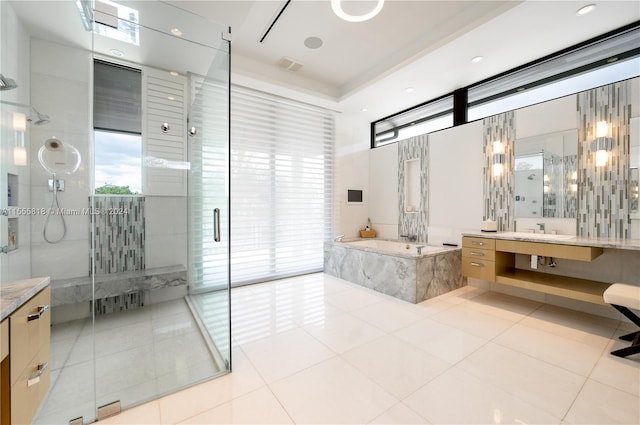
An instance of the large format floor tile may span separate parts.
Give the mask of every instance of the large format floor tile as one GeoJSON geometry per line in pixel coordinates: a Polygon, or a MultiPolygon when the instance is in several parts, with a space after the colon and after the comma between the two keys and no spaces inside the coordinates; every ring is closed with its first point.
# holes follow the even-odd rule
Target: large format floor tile
{"type": "MultiPolygon", "coordinates": [[[[160,394],[201,383],[141,405],[108,419],[106,423],[174,424],[187,423],[460,424],[517,423],[538,424],[640,424],[640,356],[619,359],[608,353],[629,343],[616,338],[635,329],[634,325],[473,287],[465,287],[415,305],[400,301],[321,273],[233,289],[232,293],[233,373],[205,382],[203,375],[215,376],[195,325],[188,320],[186,303],[158,305],[151,309],[134,310],[121,317],[104,317],[96,323],[96,333],[104,337],[95,343],[100,401],[118,398],[143,402],[150,385],[160,394]]],[[[35,423],[66,423],[76,412],[92,418],[94,346],[85,322],[62,326],[54,336],[52,388],[35,423]]],[[[208,326],[226,335],[215,310],[223,302],[204,303],[208,326]]]]}

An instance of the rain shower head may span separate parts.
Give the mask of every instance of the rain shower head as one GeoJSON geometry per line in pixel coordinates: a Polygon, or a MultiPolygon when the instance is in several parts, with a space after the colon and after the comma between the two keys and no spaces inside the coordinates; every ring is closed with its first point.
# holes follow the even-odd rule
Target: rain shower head
{"type": "Polygon", "coordinates": [[[35,125],[41,125],[49,123],[51,120],[49,116],[45,114],[43,114],[38,111],[33,107],[32,108],[35,114],[31,114],[28,118],[27,116],[27,121],[35,125]]]}
{"type": "Polygon", "coordinates": [[[0,90],[4,91],[14,89],[18,87],[17,83],[12,79],[4,76],[5,75],[0,74],[0,90]]]}

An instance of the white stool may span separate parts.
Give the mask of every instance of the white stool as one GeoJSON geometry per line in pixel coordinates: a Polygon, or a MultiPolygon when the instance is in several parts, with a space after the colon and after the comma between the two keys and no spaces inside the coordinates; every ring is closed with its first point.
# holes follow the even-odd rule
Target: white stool
{"type": "MultiPolygon", "coordinates": [[[[606,289],[603,295],[604,301],[610,304],[640,328],[640,318],[629,309],[640,310],[640,286],[631,285],[622,283],[615,283],[606,289]]],[[[640,353],[640,331],[621,336],[620,339],[627,341],[632,341],[631,346],[613,351],[610,354],[621,357],[625,357],[634,354],[640,353]]]]}

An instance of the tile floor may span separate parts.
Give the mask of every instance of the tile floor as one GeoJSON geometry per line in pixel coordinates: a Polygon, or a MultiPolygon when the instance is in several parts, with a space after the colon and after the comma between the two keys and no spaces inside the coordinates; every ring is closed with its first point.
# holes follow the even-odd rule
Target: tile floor
{"type": "Polygon", "coordinates": [[[232,290],[233,373],[131,409],[101,422],[114,424],[311,423],[336,424],[486,424],[490,423],[551,424],[640,424],[640,357],[621,359],[610,356],[608,351],[626,344],[615,338],[633,328],[625,323],[470,287],[466,287],[414,306],[320,273],[232,290]]]}
{"type": "Polygon", "coordinates": [[[92,319],[77,320],[53,326],[51,334],[51,353],[50,358],[51,378],[50,389],[34,420],[34,424],[65,424],[71,419],[83,416],[85,423],[95,418],[95,397],[99,406],[117,400],[121,401],[123,407],[132,406],[204,380],[220,373],[184,299],[180,299],[97,317],[95,328],[95,360],[92,319]]]}

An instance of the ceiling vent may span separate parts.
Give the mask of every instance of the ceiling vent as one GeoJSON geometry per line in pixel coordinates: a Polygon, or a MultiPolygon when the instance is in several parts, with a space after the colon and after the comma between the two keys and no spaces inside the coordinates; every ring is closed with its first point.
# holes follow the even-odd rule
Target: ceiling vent
{"type": "Polygon", "coordinates": [[[282,57],[278,62],[278,66],[292,72],[296,72],[304,66],[300,63],[292,59],[287,57],[282,57]]]}

